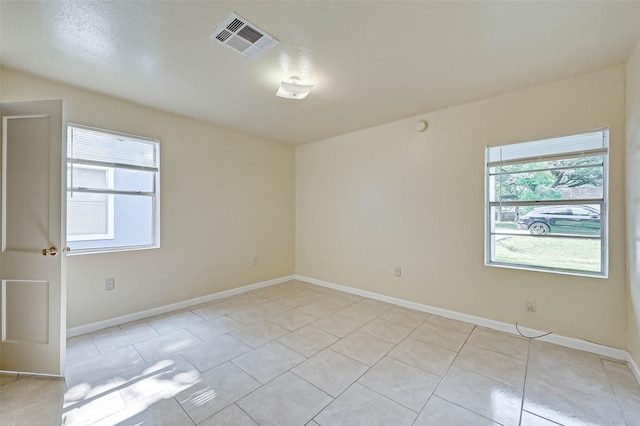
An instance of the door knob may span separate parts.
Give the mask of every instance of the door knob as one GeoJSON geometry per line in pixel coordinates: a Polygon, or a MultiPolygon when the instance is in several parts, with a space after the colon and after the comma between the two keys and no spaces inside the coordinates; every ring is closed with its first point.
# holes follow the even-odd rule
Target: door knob
{"type": "Polygon", "coordinates": [[[46,249],[42,249],[42,255],[45,256],[47,255],[56,256],[57,252],[57,248],[54,246],[49,247],[51,248],[46,249]]]}

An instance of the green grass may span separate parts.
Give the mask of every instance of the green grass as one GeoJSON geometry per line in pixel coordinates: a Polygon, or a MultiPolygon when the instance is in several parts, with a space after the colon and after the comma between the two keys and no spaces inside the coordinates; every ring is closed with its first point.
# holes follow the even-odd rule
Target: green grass
{"type": "Polygon", "coordinates": [[[537,237],[531,236],[512,236],[496,241],[495,260],[499,262],[532,266],[569,269],[593,272],[601,272],[600,241],[594,240],[563,238],[554,238],[550,236],[537,237]]]}
{"type": "Polygon", "coordinates": [[[498,229],[508,229],[517,230],[519,229],[516,223],[511,221],[499,222],[501,221],[496,221],[495,224],[495,228],[498,229]]]}

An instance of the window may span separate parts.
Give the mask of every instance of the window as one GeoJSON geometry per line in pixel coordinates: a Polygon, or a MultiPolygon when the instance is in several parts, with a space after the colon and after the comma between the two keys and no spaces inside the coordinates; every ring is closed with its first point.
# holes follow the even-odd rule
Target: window
{"type": "Polygon", "coordinates": [[[607,241],[607,212],[608,128],[599,131],[502,146],[489,146],[486,150],[486,185],[485,196],[486,234],[485,265],[538,270],[562,273],[606,277],[608,264],[607,241]]]}
{"type": "Polygon", "coordinates": [[[73,124],[68,126],[67,156],[67,241],[73,253],[127,250],[159,247],[159,141],[107,131],[73,124]]]}
{"type": "MultiPolygon", "coordinates": [[[[67,228],[67,238],[69,242],[76,241],[82,241],[114,239],[114,205],[113,194],[76,192],[70,192],[68,199],[67,212],[68,223],[67,228]]],[[[74,170],[74,186],[82,188],[113,188],[114,169],[110,168],[75,164],[72,169],[71,163],[67,164],[67,181],[71,182],[71,171],[74,170]]]]}

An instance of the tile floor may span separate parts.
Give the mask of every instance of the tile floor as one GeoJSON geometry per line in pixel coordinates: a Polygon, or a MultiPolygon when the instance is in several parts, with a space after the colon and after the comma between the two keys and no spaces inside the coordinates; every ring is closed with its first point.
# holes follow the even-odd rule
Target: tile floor
{"type": "Polygon", "coordinates": [[[2,375],[0,390],[0,425],[195,425],[349,425],[420,426],[431,425],[640,425],[640,388],[627,365],[584,352],[504,334],[476,326],[297,281],[290,282],[69,339],[66,379],[46,379],[30,376],[2,375]]]}

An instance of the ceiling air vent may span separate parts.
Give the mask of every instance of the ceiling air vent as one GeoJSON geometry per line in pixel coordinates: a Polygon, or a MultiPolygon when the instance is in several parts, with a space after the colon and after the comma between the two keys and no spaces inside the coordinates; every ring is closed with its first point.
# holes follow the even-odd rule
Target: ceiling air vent
{"type": "Polygon", "coordinates": [[[239,52],[248,58],[252,58],[261,52],[277,44],[278,40],[241,17],[234,13],[232,13],[220,24],[216,27],[215,31],[211,34],[210,39],[216,40],[229,47],[239,52]]]}

